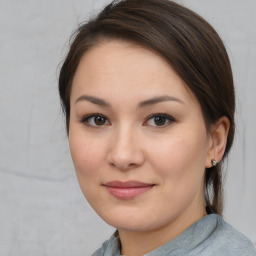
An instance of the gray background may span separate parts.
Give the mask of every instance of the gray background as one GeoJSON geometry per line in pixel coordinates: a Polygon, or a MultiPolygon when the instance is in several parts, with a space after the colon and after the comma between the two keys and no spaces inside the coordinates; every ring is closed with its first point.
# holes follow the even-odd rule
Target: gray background
{"type": "MultiPolygon", "coordinates": [[[[70,157],[57,91],[58,66],[66,52],[69,36],[78,24],[109,1],[97,0],[0,0],[0,255],[23,256],[51,256],[90,255],[114,229],[105,224],[92,210],[83,197],[77,182],[70,157]]],[[[237,98],[237,137],[229,160],[226,187],[227,194],[225,219],[256,243],[256,206],[255,202],[256,188],[255,156],[256,142],[255,130],[256,124],[256,85],[256,0],[250,0],[185,0],[180,1],[206,18],[216,29],[223,39],[231,59],[234,74],[237,98]]]]}

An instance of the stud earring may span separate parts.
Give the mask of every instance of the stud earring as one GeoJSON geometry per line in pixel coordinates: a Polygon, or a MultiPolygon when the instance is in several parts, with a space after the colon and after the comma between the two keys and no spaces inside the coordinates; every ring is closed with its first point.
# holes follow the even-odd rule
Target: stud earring
{"type": "Polygon", "coordinates": [[[211,162],[214,168],[217,164],[217,161],[213,159],[211,162]]]}

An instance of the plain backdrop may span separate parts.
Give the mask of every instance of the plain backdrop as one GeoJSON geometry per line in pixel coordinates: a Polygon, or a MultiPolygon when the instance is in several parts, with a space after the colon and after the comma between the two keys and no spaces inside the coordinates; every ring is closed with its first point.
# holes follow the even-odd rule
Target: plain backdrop
{"type": "MultiPolygon", "coordinates": [[[[90,255],[113,232],[113,228],[106,225],[93,211],[87,203],[80,190],[69,154],[69,149],[58,97],[57,84],[59,65],[63,59],[67,50],[69,36],[79,23],[96,13],[108,0],[0,0],[0,256],[51,256],[90,255]]],[[[255,167],[256,159],[256,85],[256,0],[180,0],[179,2],[199,13],[214,26],[221,36],[227,48],[233,67],[237,100],[237,111],[236,115],[237,129],[235,143],[227,165],[226,186],[226,202],[225,219],[256,243],[256,171],[255,167]]]]}

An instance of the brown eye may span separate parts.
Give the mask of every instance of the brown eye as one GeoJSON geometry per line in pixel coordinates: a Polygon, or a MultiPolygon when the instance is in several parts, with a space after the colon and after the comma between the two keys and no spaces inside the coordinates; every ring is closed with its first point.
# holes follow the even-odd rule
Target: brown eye
{"type": "Polygon", "coordinates": [[[97,116],[95,117],[94,118],[94,123],[98,126],[104,125],[106,121],[107,120],[103,117],[101,116],[97,116]]]}
{"type": "Polygon", "coordinates": [[[169,125],[175,122],[175,119],[171,116],[167,114],[163,113],[158,113],[160,114],[154,114],[150,116],[144,124],[145,125],[155,127],[159,127],[159,128],[168,126],[169,125]]]}
{"type": "Polygon", "coordinates": [[[155,122],[156,126],[161,126],[165,125],[166,121],[166,118],[162,116],[156,116],[154,119],[154,124],[155,122]]]}
{"type": "Polygon", "coordinates": [[[103,115],[101,115],[93,114],[89,115],[85,117],[80,121],[87,126],[96,127],[104,126],[109,125],[109,122],[106,117],[102,116],[103,115]]]}

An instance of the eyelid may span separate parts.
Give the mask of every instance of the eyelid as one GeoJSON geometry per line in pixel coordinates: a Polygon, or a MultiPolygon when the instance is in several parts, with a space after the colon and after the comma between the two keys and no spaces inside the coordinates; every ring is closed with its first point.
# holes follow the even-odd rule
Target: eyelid
{"type": "Polygon", "coordinates": [[[176,122],[175,118],[168,114],[164,113],[156,113],[152,114],[145,119],[147,120],[143,123],[144,127],[146,122],[147,123],[150,119],[160,116],[161,117],[167,118],[166,119],[168,122],[168,124],[162,125],[164,126],[159,126],[155,125],[155,126],[150,125],[150,126],[159,128],[163,128],[169,125],[171,124],[169,123],[172,123],[176,122]]]}
{"type": "Polygon", "coordinates": [[[87,126],[92,127],[93,127],[97,128],[104,127],[110,124],[110,122],[106,116],[102,114],[98,113],[94,113],[86,115],[81,118],[80,122],[87,126]],[[100,117],[104,118],[107,122],[107,124],[101,125],[92,125],[88,123],[88,121],[90,118],[94,118],[96,117],[100,117]]]}
{"type": "MultiPolygon", "coordinates": [[[[86,115],[81,118],[80,122],[87,126],[92,127],[99,128],[107,126],[111,124],[107,117],[105,115],[98,113],[93,113],[86,115]],[[87,121],[91,118],[95,118],[96,117],[101,117],[105,119],[107,123],[108,124],[98,125],[92,125],[87,121]]],[[[143,126],[146,126],[147,124],[146,123],[151,119],[159,116],[164,118],[167,120],[167,124],[165,124],[161,126],[153,125],[149,125],[150,126],[159,128],[163,128],[171,124],[172,123],[176,122],[175,117],[174,119],[171,115],[164,113],[154,113],[147,117],[145,121],[143,122],[143,126]]]]}

